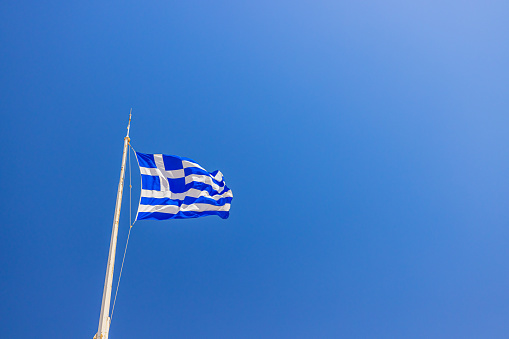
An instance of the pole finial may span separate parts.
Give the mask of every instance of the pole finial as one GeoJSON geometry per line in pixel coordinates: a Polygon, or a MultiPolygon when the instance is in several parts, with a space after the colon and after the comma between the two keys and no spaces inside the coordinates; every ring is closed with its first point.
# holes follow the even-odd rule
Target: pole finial
{"type": "Polygon", "coordinates": [[[127,129],[127,133],[126,137],[129,137],[130,128],[130,124],[132,115],[132,108],[130,109],[129,120],[127,129]]]}

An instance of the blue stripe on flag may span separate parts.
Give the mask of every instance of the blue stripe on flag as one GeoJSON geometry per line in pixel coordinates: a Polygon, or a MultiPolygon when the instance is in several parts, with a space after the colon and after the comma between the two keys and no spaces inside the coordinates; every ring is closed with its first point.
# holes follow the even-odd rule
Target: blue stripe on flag
{"type": "Polygon", "coordinates": [[[155,165],[154,155],[152,154],[145,154],[136,152],[137,157],[138,161],[140,167],[153,168],[157,168],[156,163],[155,165]]]}
{"type": "MultiPolygon", "coordinates": [[[[182,193],[186,192],[190,189],[195,189],[201,191],[205,191],[209,193],[209,195],[223,194],[231,190],[226,186],[223,187],[225,188],[221,191],[216,190],[210,185],[205,183],[199,182],[192,182],[190,183],[185,185],[185,189],[182,193]]],[[[173,190],[170,186],[170,188],[173,193],[178,193],[174,191],[173,190]]],[[[152,190],[148,187],[147,190],[152,190]]],[[[157,190],[155,191],[160,191],[160,188],[157,190]]],[[[142,187],[143,189],[147,189],[143,187],[142,187]]]]}
{"type": "Polygon", "coordinates": [[[160,191],[161,189],[160,179],[158,176],[142,175],[144,174],[141,175],[142,179],[142,189],[147,190],[153,190],[160,191]]]}
{"type": "Polygon", "coordinates": [[[190,184],[186,185],[185,180],[185,178],[180,178],[174,179],[170,178],[166,178],[168,181],[171,192],[176,193],[182,193],[186,192],[189,188],[187,188],[189,185],[190,184]]]}
{"type": "Polygon", "coordinates": [[[163,159],[164,165],[166,170],[174,170],[183,169],[183,165],[182,161],[179,157],[173,156],[163,155],[163,159]]]}
{"type": "Polygon", "coordinates": [[[154,198],[142,197],[140,201],[140,205],[150,205],[154,206],[159,205],[174,205],[181,206],[182,204],[189,205],[199,203],[204,203],[215,206],[222,206],[227,203],[231,203],[233,197],[226,197],[216,200],[206,197],[200,197],[196,198],[187,196],[183,200],[179,200],[167,198],[154,198]]]}
{"type": "Polygon", "coordinates": [[[229,211],[204,211],[200,212],[188,211],[180,211],[176,214],[174,214],[155,212],[150,213],[146,212],[142,212],[138,213],[137,220],[159,220],[178,219],[195,218],[212,215],[217,215],[223,219],[227,219],[229,216],[229,211]]]}

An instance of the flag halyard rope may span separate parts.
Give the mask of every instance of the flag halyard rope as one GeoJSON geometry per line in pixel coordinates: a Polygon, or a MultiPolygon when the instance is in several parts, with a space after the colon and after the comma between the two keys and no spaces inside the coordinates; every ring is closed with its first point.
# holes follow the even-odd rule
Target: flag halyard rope
{"type": "MultiPolygon", "coordinates": [[[[123,267],[125,259],[130,236],[131,230],[136,220],[132,221],[132,185],[131,156],[131,152],[129,149],[129,156],[128,154],[129,160],[129,217],[130,225],[127,238],[125,247],[121,266],[114,299],[110,316],[110,323],[111,325],[111,320],[113,316],[114,311],[118,292],[120,281],[122,275],[123,267]]],[[[129,141],[129,148],[134,150],[129,141]]]]}

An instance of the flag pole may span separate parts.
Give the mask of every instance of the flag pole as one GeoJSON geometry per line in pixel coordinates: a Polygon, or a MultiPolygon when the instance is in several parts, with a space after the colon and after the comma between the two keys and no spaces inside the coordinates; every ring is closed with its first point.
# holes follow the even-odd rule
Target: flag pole
{"type": "Polygon", "coordinates": [[[126,156],[130,140],[129,136],[132,108],[131,108],[127,130],[127,134],[124,140],[124,144],[121,169],[116,201],[115,211],[112,231],[110,243],[108,260],[104,286],[99,324],[97,333],[94,337],[94,339],[108,339],[109,330],[111,319],[109,316],[113,278],[116,250],[118,230],[119,221],[123,191],[125,170],[126,156]]]}

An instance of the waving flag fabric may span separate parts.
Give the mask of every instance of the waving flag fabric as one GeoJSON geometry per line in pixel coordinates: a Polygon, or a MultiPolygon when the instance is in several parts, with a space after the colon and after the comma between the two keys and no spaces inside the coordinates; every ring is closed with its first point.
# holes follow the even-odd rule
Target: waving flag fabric
{"type": "Polygon", "coordinates": [[[210,215],[217,215],[224,219],[228,218],[233,195],[231,190],[226,186],[221,172],[215,171],[210,173],[194,161],[183,157],[158,154],[147,154],[136,152],[142,178],[142,188],[139,208],[138,209],[137,220],[153,219],[157,220],[174,219],[195,218],[210,215]]]}

